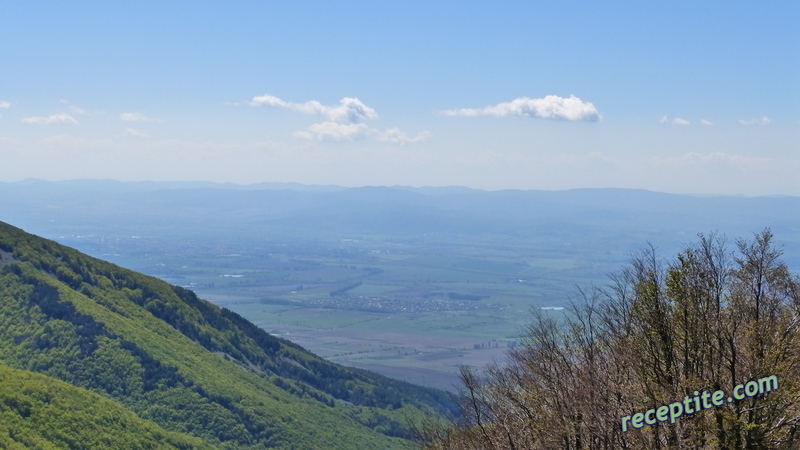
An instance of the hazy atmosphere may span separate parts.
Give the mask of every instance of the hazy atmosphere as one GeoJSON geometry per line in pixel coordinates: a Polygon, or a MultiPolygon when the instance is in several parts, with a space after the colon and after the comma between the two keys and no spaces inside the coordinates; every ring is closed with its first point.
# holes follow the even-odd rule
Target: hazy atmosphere
{"type": "Polygon", "coordinates": [[[798,143],[800,139],[799,81],[800,9],[797,2],[680,2],[664,3],[456,2],[305,2],[299,5],[280,2],[187,2],[110,4],[105,2],[2,2],[0,21],[0,141],[1,181],[97,178],[135,181],[296,182],[309,184],[442,186],[459,185],[483,189],[562,189],[586,187],[620,187],[693,194],[800,195],[798,143]]]}

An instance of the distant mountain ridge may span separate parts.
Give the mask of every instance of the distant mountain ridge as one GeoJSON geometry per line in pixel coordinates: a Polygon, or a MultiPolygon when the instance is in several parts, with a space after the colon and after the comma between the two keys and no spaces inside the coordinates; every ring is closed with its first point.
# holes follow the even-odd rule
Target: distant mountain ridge
{"type": "MultiPolygon", "coordinates": [[[[614,268],[645,241],[656,242],[668,253],[677,250],[697,233],[717,230],[733,237],[749,237],[753,231],[770,227],[783,241],[800,244],[800,197],[786,196],[745,197],[727,196],[692,196],[633,189],[601,188],[554,191],[532,190],[485,191],[459,187],[431,187],[373,186],[350,188],[335,186],[309,186],[290,183],[267,183],[243,185],[196,182],[123,182],[103,180],[83,180],[58,182],[32,181],[0,184],[0,219],[12,223],[49,238],[72,234],[180,235],[205,241],[219,240],[221,236],[237,236],[241,240],[291,241],[376,235],[407,236],[464,234],[515,238],[519,236],[541,238],[545,246],[559,241],[591,248],[594,242],[614,242],[619,251],[609,265],[614,268]]],[[[800,263],[800,251],[787,247],[785,256],[791,267],[800,263]]]]}
{"type": "MultiPolygon", "coordinates": [[[[270,335],[238,315],[200,299],[190,291],[110,264],[0,222],[0,363],[16,369],[35,372],[102,395],[127,414],[134,413],[158,433],[180,432],[171,438],[186,448],[205,446],[227,448],[390,448],[406,446],[406,418],[420,418],[423,414],[446,413],[453,407],[444,393],[395,381],[366,371],[341,367],[312,355],[296,345],[270,335]]],[[[12,398],[0,380],[0,416],[7,413],[1,400],[12,398]]],[[[48,437],[27,429],[31,442],[48,437]]],[[[43,405],[31,403],[37,414],[43,405]]]]}

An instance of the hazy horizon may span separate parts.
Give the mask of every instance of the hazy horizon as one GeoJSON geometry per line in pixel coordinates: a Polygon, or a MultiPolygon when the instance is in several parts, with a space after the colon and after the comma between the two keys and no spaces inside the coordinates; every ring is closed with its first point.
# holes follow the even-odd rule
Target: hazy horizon
{"type": "Polygon", "coordinates": [[[769,197],[800,197],[800,194],[756,194],[752,195],[732,193],[723,193],[719,194],[709,193],[683,192],[674,192],[632,187],[575,187],[548,189],[544,188],[503,188],[489,189],[473,187],[462,185],[428,185],[374,184],[352,185],[307,183],[288,181],[263,181],[248,183],[243,183],[232,181],[213,181],[196,179],[178,180],[154,180],[150,179],[132,180],[124,180],[108,178],[80,178],[51,180],[33,177],[12,181],[0,181],[0,183],[15,184],[20,184],[41,182],[46,183],[57,183],[110,182],[124,184],[143,184],[184,185],[188,186],[207,185],[216,187],[233,186],[240,188],[254,188],[270,186],[289,187],[333,189],[371,188],[390,188],[420,190],[457,190],[490,192],[513,191],[530,191],[553,192],[585,190],[620,190],[641,191],[664,194],[694,197],[737,197],[746,198],[769,197]]]}

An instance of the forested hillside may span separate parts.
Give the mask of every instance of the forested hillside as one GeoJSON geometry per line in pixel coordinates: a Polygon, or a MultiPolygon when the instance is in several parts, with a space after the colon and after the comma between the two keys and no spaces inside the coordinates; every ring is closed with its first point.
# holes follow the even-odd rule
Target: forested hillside
{"type": "Polygon", "coordinates": [[[211,448],[199,439],[183,434],[166,431],[154,423],[140,418],[115,401],[89,391],[49,377],[0,365],[0,448],[18,449],[27,448],[93,448],[116,449],[147,448],[167,448],[182,449],[211,448]]]}
{"type": "MultiPolygon", "coordinates": [[[[289,448],[388,448],[408,445],[406,419],[418,419],[425,414],[447,414],[450,403],[445,393],[392,380],[364,371],[345,368],[325,361],[284,340],[273,337],[236,314],[197,298],[192,292],[90,257],[0,222],[0,361],[8,366],[38,373],[102,395],[138,416],[156,432],[158,427],[200,438],[204,445],[228,448],[284,447],[289,448]]],[[[30,415],[41,414],[41,404],[31,399],[30,415]]],[[[185,437],[175,436],[175,442],[200,443],[185,437]]],[[[35,426],[25,433],[36,433],[35,426]]]]}

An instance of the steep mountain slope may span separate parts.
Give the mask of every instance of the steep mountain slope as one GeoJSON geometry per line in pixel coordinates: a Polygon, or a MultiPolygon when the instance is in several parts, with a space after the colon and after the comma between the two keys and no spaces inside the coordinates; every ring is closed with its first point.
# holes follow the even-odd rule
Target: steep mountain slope
{"type": "Polygon", "coordinates": [[[117,449],[148,448],[183,449],[212,448],[202,444],[200,439],[173,432],[168,432],[152,422],[141,419],[118,403],[100,395],[39,374],[10,368],[0,364],[0,448],[94,448],[117,449]]]}
{"type": "Polygon", "coordinates": [[[418,417],[426,413],[445,413],[451,404],[444,393],[399,382],[364,371],[341,367],[323,360],[286,341],[271,336],[234,313],[197,298],[195,293],[96,259],[0,222],[0,360],[12,367],[36,372],[109,397],[139,416],[168,430],[200,437],[206,445],[231,448],[289,447],[294,448],[388,448],[405,446],[405,417],[418,417]]]}

